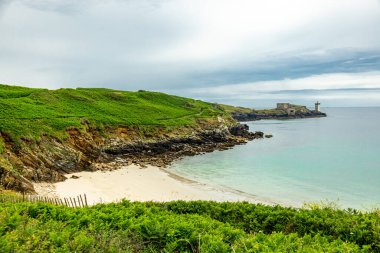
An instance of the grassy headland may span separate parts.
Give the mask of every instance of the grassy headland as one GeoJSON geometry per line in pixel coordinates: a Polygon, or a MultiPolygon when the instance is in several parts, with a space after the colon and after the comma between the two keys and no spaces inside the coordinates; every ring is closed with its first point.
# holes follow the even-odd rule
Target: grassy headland
{"type": "Polygon", "coordinates": [[[132,92],[98,88],[86,88],[47,90],[5,85],[0,85],[0,189],[32,190],[31,182],[55,182],[65,179],[64,174],[89,169],[94,162],[104,162],[113,155],[129,154],[129,161],[135,161],[162,166],[181,156],[222,149],[244,142],[248,138],[252,138],[245,129],[236,129],[232,132],[228,129],[238,123],[223,109],[217,105],[197,100],[155,92],[143,91],[132,92]],[[155,155],[157,159],[153,161],[148,158],[155,155]],[[241,132],[247,135],[241,138],[241,132]],[[171,154],[160,155],[166,152],[171,154]]]}
{"type": "MultiPolygon", "coordinates": [[[[0,85],[0,132],[16,141],[22,138],[35,140],[44,135],[49,135],[60,138],[67,137],[67,127],[75,127],[80,129],[84,127],[83,121],[88,121],[92,126],[101,130],[106,127],[129,126],[149,126],[178,127],[195,125],[199,119],[212,119],[218,115],[227,116],[226,112],[212,104],[197,100],[174,96],[156,92],[142,91],[134,92],[97,88],[58,89],[58,90],[37,89],[4,85],[0,85]]],[[[0,145],[5,141],[0,138],[0,145]]]]}

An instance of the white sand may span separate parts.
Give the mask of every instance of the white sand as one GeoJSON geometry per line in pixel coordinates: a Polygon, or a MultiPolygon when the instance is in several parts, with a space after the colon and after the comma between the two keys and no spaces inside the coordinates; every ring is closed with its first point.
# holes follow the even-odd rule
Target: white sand
{"type": "Polygon", "coordinates": [[[241,201],[258,202],[251,196],[247,195],[231,190],[213,187],[188,180],[179,177],[162,170],[157,167],[149,166],[143,169],[134,165],[130,165],[118,170],[111,171],[81,172],[66,175],[69,179],[65,181],[53,184],[45,183],[41,183],[35,184],[35,188],[38,194],[43,196],[58,197],[75,197],[81,194],[86,194],[89,204],[113,202],[119,201],[124,198],[133,201],[154,201],[161,202],[175,200],[203,200],[226,201],[241,201]],[[78,179],[69,178],[73,175],[79,176],[78,179]]]}

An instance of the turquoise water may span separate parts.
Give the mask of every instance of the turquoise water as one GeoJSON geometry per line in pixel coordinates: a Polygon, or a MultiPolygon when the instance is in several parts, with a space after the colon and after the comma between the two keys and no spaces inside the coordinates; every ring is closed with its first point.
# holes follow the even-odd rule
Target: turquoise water
{"type": "Polygon", "coordinates": [[[272,201],[278,203],[299,206],[306,202],[335,201],[342,207],[351,207],[363,209],[380,206],[380,108],[326,108],[322,110],[329,115],[325,118],[286,120],[272,120],[248,122],[251,130],[274,134],[273,138],[269,139],[255,140],[245,145],[237,146],[230,150],[213,152],[198,156],[188,157],[175,163],[171,168],[174,172],[199,181],[228,187],[255,195],[259,199],[272,201]]]}

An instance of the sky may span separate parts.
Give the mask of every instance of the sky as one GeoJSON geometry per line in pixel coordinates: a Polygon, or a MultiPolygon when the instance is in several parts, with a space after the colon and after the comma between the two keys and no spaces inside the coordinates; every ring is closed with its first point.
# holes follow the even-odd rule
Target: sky
{"type": "Polygon", "coordinates": [[[159,0],[59,0],[0,0],[0,83],[54,89],[66,87],[102,87],[125,90],[137,90],[141,89],[158,91],[215,102],[252,107],[274,107],[276,102],[289,102],[312,106],[317,99],[324,106],[380,106],[380,0],[159,0]]]}

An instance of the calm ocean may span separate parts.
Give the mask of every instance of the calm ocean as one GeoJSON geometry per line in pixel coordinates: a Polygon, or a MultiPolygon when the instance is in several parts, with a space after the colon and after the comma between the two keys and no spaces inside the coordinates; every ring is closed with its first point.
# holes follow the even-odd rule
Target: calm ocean
{"type": "Polygon", "coordinates": [[[272,120],[249,122],[247,123],[252,131],[260,131],[273,134],[273,138],[269,139],[255,140],[245,145],[237,146],[230,150],[224,151],[219,151],[198,156],[188,157],[175,163],[170,169],[174,172],[201,182],[214,184],[231,188],[255,195],[259,199],[300,206],[305,202],[335,201],[342,207],[350,207],[364,209],[375,207],[380,207],[380,108],[322,108],[329,116],[325,118],[286,120],[272,120]]]}

